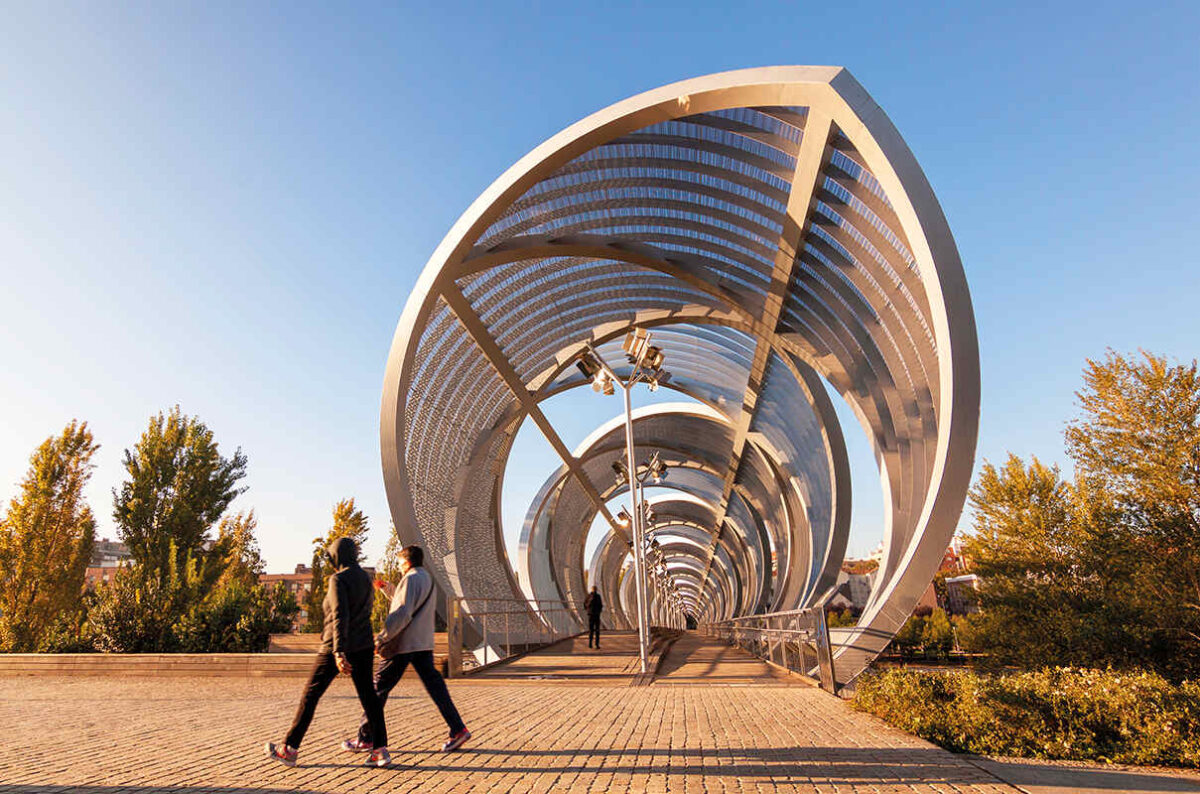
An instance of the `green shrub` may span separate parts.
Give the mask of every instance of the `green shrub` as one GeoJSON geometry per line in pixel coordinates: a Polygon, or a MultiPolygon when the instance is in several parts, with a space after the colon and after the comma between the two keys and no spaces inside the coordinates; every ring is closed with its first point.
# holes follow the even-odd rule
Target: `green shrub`
{"type": "Polygon", "coordinates": [[[950,619],[946,612],[940,608],[918,607],[893,637],[892,647],[902,658],[913,657],[919,655],[924,658],[946,658],[954,645],[954,635],[950,619]]]}
{"type": "Polygon", "coordinates": [[[295,599],[280,582],[272,590],[260,585],[248,586],[235,580],[223,584],[192,609],[174,626],[175,644],[183,652],[209,653],[218,652],[262,652],[267,650],[270,633],[287,632],[298,610],[295,599]]]}
{"type": "Polygon", "coordinates": [[[949,617],[944,610],[937,608],[926,618],[921,635],[921,643],[926,654],[930,654],[942,659],[948,655],[954,644],[954,636],[949,617]]]}
{"type": "Polygon", "coordinates": [[[238,579],[226,579],[208,592],[190,559],[181,574],[172,569],[165,576],[139,565],[119,569],[111,582],[99,590],[79,636],[87,637],[96,650],[123,653],[162,652],[257,652],[266,650],[270,633],[288,631],[298,610],[294,597],[280,584],[271,590],[259,585],[250,586],[238,579]]]}
{"type": "Polygon", "coordinates": [[[853,706],[953,751],[992,755],[1102,761],[1123,763],[1200,766],[1200,681],[1174,685],[1156,673],[1070,668],[1050,668],[1039,671],[1000,675],[970,673],[932,673],[893,669],[868,673],[857,684],[853,706]]]}
{"type": "Polygon", "coordinates": [[[135,565],[118,569],[110,582],[98,591],[96,601],[88,613],[87,620],[97,649],[104,652],[127,653],[174,651],[171,628],[176,619],[176,603],[181,600],[179,594],[180,588],[175,578],[162,577],[135,565]]]}
{"type": "Polygon", "coordinates": [[[960,648],[967,653],[986,654],[990,646],[985,635],[987,628],[983,624],[984,619],[982,613],[973,613],[954,618],[954,623],[960,648]]]}
{"type": "Polygon", "coordinates": [[[88,653],[97,651],[95,638],[87,621],[87,613],[94,600],[94,593],[88,592],[83,595],[77,608],[70,610],[65,610],[59,614],[39,643],[37,653],[88,653]]]}

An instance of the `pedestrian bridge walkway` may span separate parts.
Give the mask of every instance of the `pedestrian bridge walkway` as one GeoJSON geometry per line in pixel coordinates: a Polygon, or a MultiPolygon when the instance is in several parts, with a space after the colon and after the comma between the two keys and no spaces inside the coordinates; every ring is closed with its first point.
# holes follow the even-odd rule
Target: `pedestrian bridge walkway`
{"type": "Polygon", "coordinates": [[[637,637],[635,631],[605,634],[600,649],[588,649],[586,636],[570,637],[528,654],[478,670],[470,675],[469,680],[525,680],[558,681],[604,685],[627,685],[631,676],[638,672],[637,637]]]}
{"type": "Polygon", "coordinates": [[[695,634],[684,634],[664,657],[652,686],[629,688],[637,663],[634,635],[607,634],[599,651],[587,648],[586,639],[570,640],[449,684],[453,696],[473,736],[462,752],[441,754],[446,726],[411,672],[393,692],[386,709],[394,769],[364,769],[360,757],[339,752],[338,743],[356,730],[360,711],[350,680],[339,676],[321,702],[295,768],[277,766],[262,757],[262,742],[281,739],[291,719],[304,679],[276,678],[39,675],[0,679],[0,792],[116,794],[162,791],[177,794],[272,794],[286,792],[685,792],[1027,792],[1057,794],[1080,791],[1200,792],[1200,779],[1188,774],[1075,767],[954,755],[851,709],[846,703],[794,676],[780,676],[764,663],[695,634]]]}
{"type": "MultiPolygon", "coordinates": [[[[627,686],[640,671],[636,632],[605,632],[599,649],[588,647],[585,635],[569,638],[511,661],[499,663],[472,674],[470,678],[480,680],[537,680],[627,686]]],[[[652,680],[654,685],[684,684],[705,685],[803,685],[802,679],[777,670],[743,650],[693,632],[686,633],[657,651],[652,660],[657,669],[652,680]]]]}
{"type": "Polygon", "coordinates": [[[798,677],[771,666],[738,647],[730,646],[721,641],[688,631],[673,644],[663,660],[654,681],[654,685],[678,685],[683,684],[706,685],[807,685],[798,677]]]}

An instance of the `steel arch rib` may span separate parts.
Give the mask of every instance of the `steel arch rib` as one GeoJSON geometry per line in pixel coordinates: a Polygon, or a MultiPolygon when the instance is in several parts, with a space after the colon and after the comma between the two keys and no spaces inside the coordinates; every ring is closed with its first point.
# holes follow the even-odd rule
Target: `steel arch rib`
{"type": "MultiPolygon", "coordinates": [[[[501,469],[519,417],[529,412],[552,435],[536,403],[554,390],[574,340],[553,338],[551,323],[521,342],[568,352],[554,369],[524,380],[464,289],[506,262],[530,264],[556,252],[605,257],[617,267],[644,267],[680,281],[704,301],[686,321],[738,327],[758,340],[757,362],[773,354],[793,365],[810,365],[847,400],[875,447],[885,488],[885,555],[876,589],[857,629],[842,633],[838,675],[852,678],[899,627],[933,574],[960,515],[973,465],[979,406],[978,348],[969,292],[950,230],[925,176],[891,122],[846,70],[835,67],[771,67],[723,73],[672,84],[619,102],[563,130],[516,163],[472,204],[435,251],[406,304],[391,346],[381,408],[381,454],[389,502],[400,539],[440,549],[430,564],[435,576],[456,595],[517,593],[498,525],[499,483],[488,474],[501,469]],[[764,236],[783,202],[773,273],[764,236]],[[597,192],[619,183],[630,189],[609,203],[597,192]]],[[[624,325],[652,323],[686,308],[664,294],[650,315],[630,311],[624,325]]],[[[748,388],[741,426],[755,422],[759,395],[748,388]]],[[[741,453],[735,443],[726,480],[728,494],[739,475],[741,453]]],[[[576,461],[561,451],[574,476],[584,482],[576,461]]],[[[711,610],[728,611],[732,603],[724,594],[711,610]]],[[[593,339],[617,332],[599,326],[593,339]]]]}
{"type": "MultiPolygon", "coordinates": [[[[538,599],[578,601],[566,594],[583,592],[582,566],[563,565],[562,555],[574,548],[580,555],[594,515],[559,517],[557,509],[558,496],[569,474],[562,465],[542,486],[528,510],[521,535],[519,555],[520,579],[527,596],[538,599]]],[[[674,441],[675,436],[704,437],[705,424],[728,425],[720,413],[694,404],[669,404],[645,407],[634,413],[635,444],[646,453],[659,450],[667,461],[681,466],[666,486],[691,492],[679,483],[680,476],[690,473],[692,477],[704,472],[719,483],[724,457],[719,449],[706,450],[674,441]]],[[[750,523],[762,530],[761,505],[772,499],[797,500],[779,474],[781,463],[773,451],[759,449],[756,441],[751,452],[766,468],[740,486],[745,504],[741,509],[748,519],[737,522],[740,532],[729,547],[731,555],[742,561],[738,571],[748,587],[754,581],[760,590],[767,585],[780,593],[794,593],[786,608],[807,605],[799,598],[804,582],[772,581],[766,573],[763,544],[751,530],[750,523]]],[[[822,515],[824,543],[806,536],[800,544],[797,536],[809,530],[807,517],[801,517],[786,535],[780,526],[770,540],[790,558],[818,553],[817,568],[845,543],[844,526],[836,520],[848,507],[836,504],[837,494],[831,493],[826,497],[834,510],[822,515]]],[[[572,453],[586,472],[592,469],[594,460],[604,461],[623,452],[623,440],[618,443],[623,424],[619,417],[600,427],[572,453]]],[[[792,479],[826,463],[825,449],[787,449],[787,458],[795,469],[792,479]],[[815,456],[813,464],[805,467],[804,454],[815,456]]],[[[672,508],[671,496],[651,499],[662,522],[682,514],[672,508]]],[[[594,485],[605,501],[623,493],[624,487],[594,485]]],[[[591,583],[605,585],[593,558],[591,583]]],[[[714,524],[712,515],[695,523],[714,524]]],[[[805,557],[805,571],[812,569],[813,561],[805,557]]],[[[694,497],[704,501],[704,493],[692,492],[694,497]]],[[[715,513],[715,499],[709,510],[715,513]]]]}

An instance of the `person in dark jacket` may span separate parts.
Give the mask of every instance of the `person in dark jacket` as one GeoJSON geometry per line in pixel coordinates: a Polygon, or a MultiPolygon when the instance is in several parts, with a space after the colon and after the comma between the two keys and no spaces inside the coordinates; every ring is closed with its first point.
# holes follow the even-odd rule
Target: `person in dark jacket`
{"type": "Polygon", "coordinates": [[[326,550],[335,572],[329,576],[323,604],[324,620],[322,643],[309,681],[304,691],[291,728],[283,744],[266,743],[267,756],[288,766],[295,766],[299,748],[321,697],[339,672],[350,674],[360,702],[368,719],[372,750],[366,762],[367,766],[387,766],[391,762],[382,705],[373,685],[374,636],[371,625],[371,613],[374,600],[372,577],[358,565],[358,546],[350,537],[339,537],[326,550]]]}
{"type": "MultiPolygon", "coordinates": [[[[444,680],[436,668],[433,657],[436,609],[435,585],[431,575],[423,568],[424,552],[419,546],[407,546],[399,551],[399,567],[402,577],[391,598],[390,610],[383,628],[376,638],[377,651],[384,659],[376,672],[375,689],[383,705],[410,664],[417,673],[428,694],[439,710],[449,729],[449,736],[441,750],[449,753],[460,748],[471,736],[453,702],[444,680]]],[[[343,741],[342,749],[349,752],[364,752],[370,749],[369,723],[364,714],[357,736],[343,741]]]]}
{"type": "Polygon", "coordinates": [[[588,615],[589,631],[589,648],[593,647],[593,638],[595,643],[594,647],[599,649],[600,627],[600,618],[603,608],[603,602],[597,587],[593,585],[592,592],[585,597],[584,608],[588,615]]]}

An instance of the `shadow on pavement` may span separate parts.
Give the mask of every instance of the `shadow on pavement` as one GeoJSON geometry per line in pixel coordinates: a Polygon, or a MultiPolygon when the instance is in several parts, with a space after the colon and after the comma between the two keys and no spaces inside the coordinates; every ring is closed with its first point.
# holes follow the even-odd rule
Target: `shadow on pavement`
{"type": "Polygon", "coordinates": [[[992,776],[964,759],[939,749],[831,748],[746,748],[717,750],[640,748],[635,751],[616,749],[505,750],[475,747],[464,749],[450,758],[440,754],[428,754],[426,759],[405,758],[403,752],[392,754],[396,761],[423,772],[457,772],[483,776],[489,774],[574,772],[581,774],[612,775],[648,774],[680,780],[705,775],[740,778],[745,783],[781,783],[803,784],[808,777],[825,785],[860,785],[886,780],[889,784],[968,783],[994,782],[992,776]],[[669,768],[656,763],[600,764],[600,759],[624,755],[669,757],[674,761],[669,768]],[[471,755],[507,756],[510,760],[485,766],[470,763],[471,755]],[[561,764],[533,760],[557,757],[562,759],[561,764]],[[523,756],[531,758],[530,763],[521,765],[518,760],[523,756]]]}
{"type": "Polygon", "coordinates": [[[579,766],[579,758],[621,756],[630,752],[622,749],[592,749],[506,750],[475,747],[462,750],[453,763],[437,763],[446,756],[432,755],[429,762],[405,761],[403,752],[395,753],[398,762],[411,764],[423,771],[504,772],[586,771],[601,774],[667,774],[672,777],[715,773],[761,782],[810,777],[831,784],[859,785],[882,779],[898,784],[911,784],[977,782],[989,776],[1034,794],[1058,794],[1062,792],[1200,792],[1200,777],[1192,770],[1182,770],[1177,774],[1090,767],[1086,768],[958,755],[940,749],[834,748],[746,748],[715,750],[638,748],[637,756],[665,756],[682,759],[702,759],[704,763],[688,768],[638,764],[628,765],[579,766]],[[562,756],[562,766],[534,764],[523,766],[506,763],[496,767],[476,767],[468,762],[469,755],[548,758],[562,756]]]}
{"type": "MultiPolygon", "coordinates": [[[[1010,759],[1000,760],[953,754],[937,748],[826,748],[816,747],[700,749],[639,748],[635,751],[616,749],[571,748],[526,750],[473,747],[448,756],[440,753],[393,751],[396,766],[389,770],[362,770],[364,775],[388,777],[387,772],[419,772],[431,785],[438,780],[437,773],[468,773],[474,785],[486,788],[491,775],[566,773],[604,777],[615,775],[655,775],[678,781],[714,775],[737,778],[747,785],[770,784],[837,786],[857,787],[886,781],[891,786],[911,786],[1008,783],[1029,794],[1064,794],[1068,792],[1200,792],[1200,778],[1191,770],[1176,774],[1093,767],[1082,768],[1010,759]],[[630,764],[610,763],[613,757],[635,755],[630,764]],[[668,767],[660,759],[671,758],[668,767]]],[[[309,790],[271,787],[126,785],[0,784],[0,794],[48,794],[69,791],[84,794],[202,794],[317,794],[309,790]]],[[[357,764],[300,764],[300,769],[357,767],[357,764]]]]}

